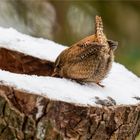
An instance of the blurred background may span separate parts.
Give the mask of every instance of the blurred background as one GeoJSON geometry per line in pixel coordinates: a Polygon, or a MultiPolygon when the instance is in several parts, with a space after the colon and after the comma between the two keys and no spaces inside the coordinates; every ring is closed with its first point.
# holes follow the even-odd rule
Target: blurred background
{"type": "Polygon", "coordinates": [[[16,29],[21,32],[37,37],[41,37],[49,39],[59,43],[65,45],[69,46],[85,37],[94,33],[94,21],[95,15],[99,15],[103,18],[104,28],[105,32],[108,38],[115,40],[119,42],[119,46],[116,52],[116,58],[115,56],[116,61],[125,65],[128,69],[132,71],[140,77],[140,1],[138,0],[77,0],[0,0],[0,26],[5,27],[12,27],[16,29]]]}
{"type": "Polygon", "coordinates": [[[0,0],[0,26],[7,27],[12,27],[16,29],[21,32],[37,37],[41,37],[49,39],[59,43],[69,46],[83,38],[94,33],[94,18],[96,14],[102,16],[104,27],[105,32],[108,38],[115,40],[119,42],[119,46],[116,52],[116,58],[115,56],[116,61],[125,65],[128,69],[132,71],[140,77],[140,1],[130,0],[131,1],[123,0],[114,0],[116,1],[110,0],[72,0],[0,0]]]}

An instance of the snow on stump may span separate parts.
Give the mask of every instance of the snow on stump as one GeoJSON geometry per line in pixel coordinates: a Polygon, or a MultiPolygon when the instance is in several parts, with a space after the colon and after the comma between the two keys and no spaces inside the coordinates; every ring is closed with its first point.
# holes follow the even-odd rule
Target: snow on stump
{"type": "Polygon", "coordinates": [[[0,38],[0,89],[0,140],[12,140],[16,139],[21,140],[29,140],[33,139],[38,140],[109,140],[134,140],[140,131],[140,92],[139,94],[140,86],[140,79],[121,65],[114,62],[112,70],[106,79],[104,79],[102,83],[106,86],[102,88],[96,85],[92,84],[81,85],[72,80],[50,77],[53,70],[53,62],[61,51],[65,49],[65,47],[48,40],[34,38],[17,32],[13,29],[6,29],[0,28],[1,37],[0,38]]]}

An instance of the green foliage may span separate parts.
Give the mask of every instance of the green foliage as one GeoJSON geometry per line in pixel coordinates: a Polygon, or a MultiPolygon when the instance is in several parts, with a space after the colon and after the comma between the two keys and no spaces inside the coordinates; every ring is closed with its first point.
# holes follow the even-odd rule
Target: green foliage
{"type": "Polygon", "coordinates": [[[140,133],[139,135],[136,139],[136,140],[140,140],[140,133]]]}

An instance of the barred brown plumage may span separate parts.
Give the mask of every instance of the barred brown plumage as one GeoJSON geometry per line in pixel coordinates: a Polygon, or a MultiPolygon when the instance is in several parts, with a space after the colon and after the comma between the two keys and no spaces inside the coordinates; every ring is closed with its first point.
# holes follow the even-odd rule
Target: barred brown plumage
{"type": "Polygon", "coordinates": [[[112,63],[114,59],[114,51],[118,45],[117,42],[111,41],[113,40],[108,40],[103,32],[103,25],[101,17],[97,16],[96,15],[95,22],[95,34],[87,37],[76,43],[62,52],[57,58],[55,62],[55,67],[54,71],[53,76],[63,77],[76,80],[76,81],[81,83],[84,82],[92,82],[96,83],[101,86],[99,83],[105,78],[109,71],[112,65],[112,63]]]}

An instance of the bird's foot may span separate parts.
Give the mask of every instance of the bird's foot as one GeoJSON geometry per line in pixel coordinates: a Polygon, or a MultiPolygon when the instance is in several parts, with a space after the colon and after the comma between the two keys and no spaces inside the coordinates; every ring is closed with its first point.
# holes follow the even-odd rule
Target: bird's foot
{"type": "Polygon", "coordinates": [[[105,86],[99,83],[99,82],[95,84],[97,84],[97,85],[103,88],[105,87],[105,86]]]}
{"type": "Polygon", "coordinates": [[[76,80],[77,83],[81,85],[85,85],[85,83],[80,81],[76,80]]]}
{"type": "Polygon", "coordinates": [[[52,77],[63,78],[61,77],[55,72],[53,72],[51,76],[52,77]]]}
{"type": "Polygon", "coordinates": [[[51,76],[53,77],[57,77],[57,75],[54,71],[54,74],[53,72],[51,76]]]}

